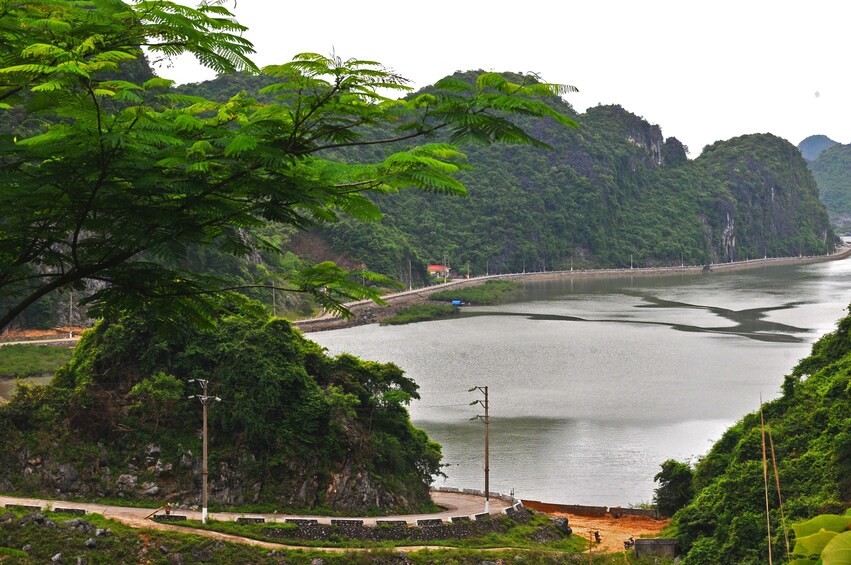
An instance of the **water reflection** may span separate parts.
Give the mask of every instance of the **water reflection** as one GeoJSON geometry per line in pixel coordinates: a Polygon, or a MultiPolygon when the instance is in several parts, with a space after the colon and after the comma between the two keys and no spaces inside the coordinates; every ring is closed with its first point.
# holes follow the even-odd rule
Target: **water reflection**
{"type": "Polygon", "coordinates": [[[467,309],[462,318],[391,327],[373,325],[308,335],[334,354],[348,352],[364,358],[399,364],[420,386],[421,399],[410,406],[413,421],[444,446],[448,486],[479,488],[483,485],[483,432],[481,423],[468,420],[477,413],[469,387],[489,385],[492,442],[491,483],[494,490],[514,490],[523,497],[561,502],[620,505],[650,500],[660,463],[668,458],[685,459],[703,454],[728,426],[758,407],[760,395],[767,400],[778,396],[783,379],[819,336],[832,329],[847,307],[851,260],[820,264],[701,275],[562,280],[527,283],[517,303],[467,309]]]}
{"type": "MultiPolygon", "coordinates": [[[[698,457],[699,453],[683,449],[684,445],[709,445],[705,438],[718,438],[727,424],[722,421],[703,421],[664,426],[650,425],[638,427],[619,424],[539,417],[492,419],[490,429],[490,482],[492,489],[501,492],[513,491],[520,498],[588,504],[622,504],[649,502],[654,488],[653,475],[659,470],[660,454],[681,460],[698,457]]],[[[476,422],[455,423],[423,421],[417,424],[427,430],[430,436],[444,446],[445,477],[438,478],[436,485],[483,489],[484,471],[484,452],[482,423],[476,422]]]]}

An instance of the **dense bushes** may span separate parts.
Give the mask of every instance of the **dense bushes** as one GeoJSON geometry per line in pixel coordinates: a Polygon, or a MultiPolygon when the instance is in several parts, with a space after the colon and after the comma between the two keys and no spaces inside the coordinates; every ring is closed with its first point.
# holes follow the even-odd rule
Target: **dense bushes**
{"type": "MultiPolygon", "coordinates": [[[[264,322],[238,315],[222,315],[212,329],[200,330],[184,327],[158,328],[156,321],[137,318],[102,321],[82,339],[70,363],[59,371],[50,387],[26,387],[5,407],[0,408],[0,429],[9,430],[0,437],[0,449],[9,454],[11,442],[28,442],[47,452],[84,451],[103,443],[114,466],[133,457],[146,442],[156,441],[165,453],[177,453],[180,447],[198,450],[199,405],[185,396],[202,392],[190,379],[208,379],[210,395],[223,399],[209,408],[211,460],[239,466],[245,485],[258,485],[257,502],[285,504],[302,487],[299,505],[334,507],[335,501],[324,498],[327,486],[337,481],[342,491],[348,476],[369,477],[368,489],[376,488],[384,505],[391,499],[406,511],[430,504],[428,490],[433,475],[439,474],[440,447],[412,425],[405,405],[417,397],[417,385],[395,365],[363,361],[347,355],[331,358],[282,319],[273,318],[264,322]]],[[[4,457],[0,462],[0,478],[16,483],[16,458],[4,457]]],[[[81,467],[97,466],[97,461],[59,461],[55,464],[72,463],[81,467]]]]}
{"type": "MultiPolygon", "coordinates": [[[[784,383],[782,397],[763,406],[769,435],[766,441],[775,451],[787,523],[812,517],[823,512],[842,512],[851,505],[851,442],[848,432],[851,421],[851,315],[840,320],[836,330],[814,344],[811,355],[801,361],[784,383]]],[[[687,554],[687,563],[763,563],[767,559],[765,505],[760,416],[756,413],[749,415],[728,430],[694,470],[695,495],[689,504],[676,513],[674,521],[680,546],[687,554]]],[[[785,552],[780,512],[774,478],[769,475],[773,551],[778,555],[785,552]]]]}

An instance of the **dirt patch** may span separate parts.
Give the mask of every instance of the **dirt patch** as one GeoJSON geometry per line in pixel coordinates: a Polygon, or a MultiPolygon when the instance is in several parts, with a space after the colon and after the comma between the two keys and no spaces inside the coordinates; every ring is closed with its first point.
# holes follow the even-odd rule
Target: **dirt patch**
{"type": "Polygon", "coordinates": [[[45,330],[21,329],[11,329],[3,332],[0,336],[0,340],[7,341],[17,341],[66,338],[70,335],[78,336],[83,332],[85,328],[79,327],[59,327],[45,330]]]}
{"type": "Polygon", "coordinates": [[[660,531],[669,524],[670,520],[655,520],[651,518],[639,516],[624,516],[617,518],[607,515],[603,517],[589,517],[572,514],[554,512],[548,514],[554,516],[562,516],[568,518],[569,526],[573,529],[573,533],[586,539],[593,539],[593,531],[599,531],[601,539],[600,544],[593,547],[594,552],[624,552],[623,542],[631,536],[635,538],[644,537],[657,537],[660,531]]]}

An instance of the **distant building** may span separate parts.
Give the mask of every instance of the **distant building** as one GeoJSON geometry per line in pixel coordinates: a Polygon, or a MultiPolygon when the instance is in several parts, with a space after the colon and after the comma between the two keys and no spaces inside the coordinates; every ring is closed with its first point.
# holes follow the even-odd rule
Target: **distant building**
{"type": "Polygon", "coordinates": [[[428,265],[427,269],[430,275],[435,278],[448,278],[450,275],[450,269],[448,266],[440,265],[428,265]]]}

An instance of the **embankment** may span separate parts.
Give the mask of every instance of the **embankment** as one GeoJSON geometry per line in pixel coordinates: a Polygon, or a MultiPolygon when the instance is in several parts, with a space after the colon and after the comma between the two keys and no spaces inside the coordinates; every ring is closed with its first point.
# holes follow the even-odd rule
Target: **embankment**
{"type": "Polygon", "coordinates": [[[460,279],[437,285],[386,295],[381,298],[388,304],[382,305],[366,300],[346,304],[352,314],[349,318],[327,315],[293,322],[294,326],[306,333],[351,327],[379,322],[395,315],[400,308],[416,304],[428,303],[430,295],[437,291],[449,288],[479,284],[489,280],[502,280],[536,281],[577,278],[640,276],[656,276],[678,274],[698,275],[776,266],[810,264],[845,259],[851,256],[851,246],[846,245],[833,254],[820,256],[766,258],[718,264],[663,267],[608,269],[593,269],[533,272],[491,275],[466,279],[460,279]]]}

